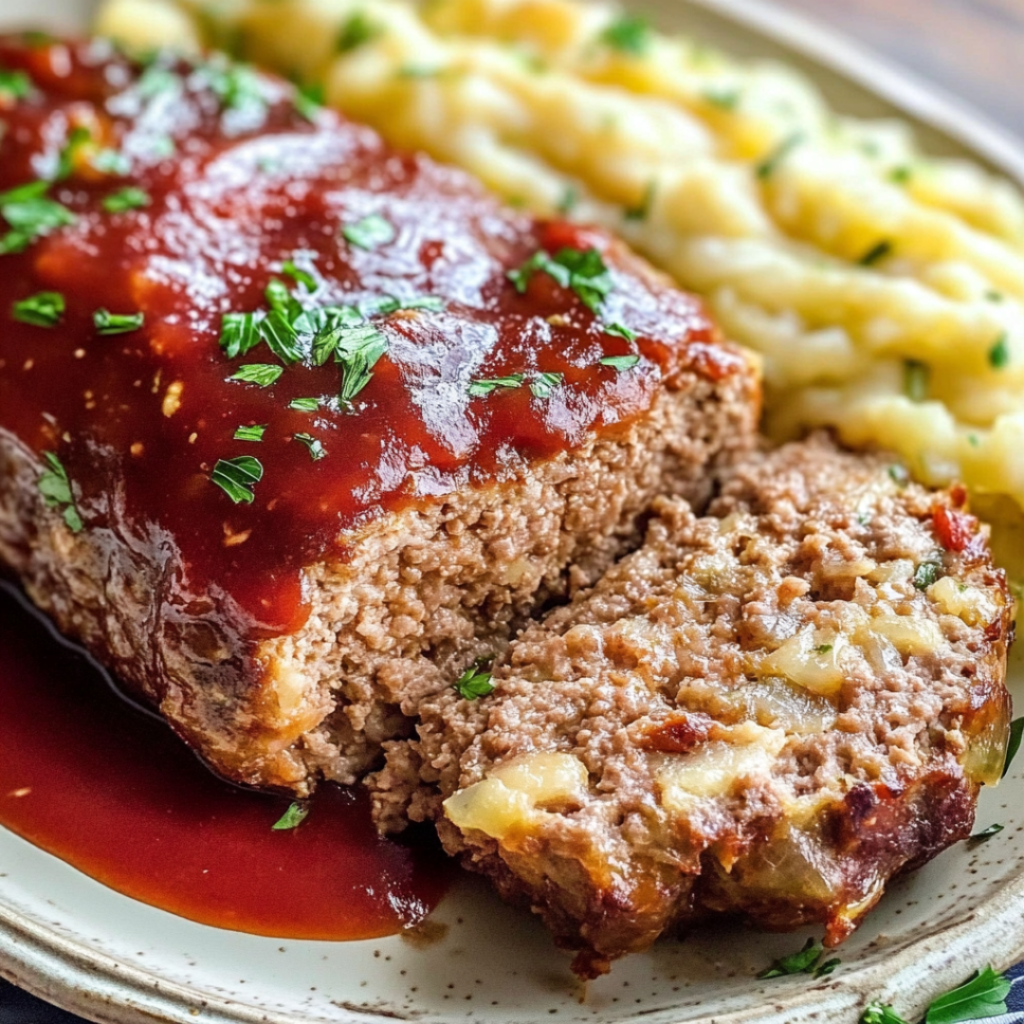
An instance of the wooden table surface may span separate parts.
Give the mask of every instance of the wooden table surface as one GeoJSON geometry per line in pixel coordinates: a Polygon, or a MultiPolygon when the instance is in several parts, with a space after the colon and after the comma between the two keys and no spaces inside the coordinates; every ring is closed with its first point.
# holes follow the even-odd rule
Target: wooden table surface
{"type": "Polygon", "coordinates": [[[1024,0],[776,0],[783,5],[809,16],[869,45],[875,51],[973,103],[990,117],[1024,138],[1024,0]]]}

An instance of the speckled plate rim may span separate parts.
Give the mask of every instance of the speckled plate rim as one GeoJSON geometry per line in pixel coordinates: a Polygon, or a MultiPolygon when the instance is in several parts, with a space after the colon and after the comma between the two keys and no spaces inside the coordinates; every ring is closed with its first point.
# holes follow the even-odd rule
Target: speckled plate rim
{"type": "MultiPolygon", "coordinates": [[[[158,973],[141,970],[69,937],[0,902],[0,975],[34,995],[99,1024],[140,1024],[146,1020],[187,1024],[201,1017],[204,1024],[308,1024],[304,1015],[261,1008],[194,987],[168,981],[158,973]]],[[[686,1024],[803,1024],[854,1021],[867,998],[899,1002],[904,1014],[918,1015],[935,995],[960,982],[969,969],[987,961],[1000,970],[1024,957],[1024,877],[1023,873],[976,907],[966,920],[913,943],[882,963],[861,967],[852,965],[833,981],[810,992],[788,989],[769,1005],[687,1019],[686,1024]]],[[[774,47],[810,61],[822,73],[836,75],[868,96],[878,97],[908,119],[1024,186],[1024,147],[1014,137],[959,100],[890,65],[862,47],[799,16],[758,0],[662,0],[663,4],[710,17],[721,25],[731,22],[774,47]]],[[[338,1017],[339,1024],[358,1024],[400,1015],[384,1012],[345,1010],[338,1017]]],[[[40,15],[47,15],[48,0],[39,0],[40,15]]]]}

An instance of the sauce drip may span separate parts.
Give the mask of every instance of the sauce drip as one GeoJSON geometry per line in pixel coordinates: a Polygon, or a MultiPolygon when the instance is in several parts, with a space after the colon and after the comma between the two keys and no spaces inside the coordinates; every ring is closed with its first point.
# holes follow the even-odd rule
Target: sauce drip
{"type": "Polygon", "coordinates": [[[213,776],[161,722],[122,699],[87,656],[54,636],[50,627],[4,584],[0,585],[0,824],[124,895],[198,922],[224,928],[289,939],[364,939],[396,933],[422,920],[443,896],[451,870],[435,843],[406,844],[378,837],[370,821],[368,804],[362,791],[322,785],[303,824],[289,832],[272,830],[289,801],[233,787],[213,776]]]}

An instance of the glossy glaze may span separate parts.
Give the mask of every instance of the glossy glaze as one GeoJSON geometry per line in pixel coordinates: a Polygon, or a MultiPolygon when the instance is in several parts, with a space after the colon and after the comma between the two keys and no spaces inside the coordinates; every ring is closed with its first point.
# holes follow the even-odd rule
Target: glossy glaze
{"type": "Polygon", "coordinates": [[[651,279],[627,259],[609,258],[615,283],[597,318],[569,288],[538,272],[521,295],[505,276],[539,249],[611,250],[605,236],[561,223],[541,224],[499,206],[461,173],[386,149],[372,132],[343,123],[330,113],[299,114],[289,85],[220,67],[155,64],[144,70],[96,43],[27,45],[12,39],[0,45],[0,67],[27,73],[34,91],[1,109],[0,192],[53,175],[76,125],[91,133],[49,195],[78,217],[14,254],[0,255],[0,424],[37,452],[54,451],[67,468],[86,530],[109,530],[168,567],[163,585],[174,604],[214,596],[242,634],[256,636],[294,630],[304,619],[299,570],[317,559],[346,558],[348,532],[391,509],[437,498],[465,484],[500,479],[528,462],[579,445],[592,430],[612,430],[649,406],[667,376],[684,366],[715,377],[731,370],[730,358],[703,344],[713,333],[696,303],[651,279]],[[226,380],[242,363],[279,363],[266,345],[231,360],[218,347],[223,314],[266,310],[265,288],[276,276],[308,307],[363,303],[385,296],[440,298],[440,311],[408,310],[371,317],[390,346],[350,408],[338,405],[339,367],[313,365],[307,353],[267,389],[226,380]],[[264,470],[251,504],[234,504],[209,478],[218,459],[257,456],[264,470]],[[68,304],[60,325],[48,328],[13,322],[8,312],[15,302],[42,291],[60,292],[68,304]],[[371,214],[384,215],[395,237],[366,250],[345,240],[342,229],[371,214]],[[146,315],[141,329],[113,336],[98,334],[92,319],[98,309],[146,315]],[[127,185],[143,188],[149,205],[118,214],[104,210],[103,200],[127,185]],[[525,385],[473,398],[471,380],[525,373],[525,385]],[[540,372],[565,375],[544,399],[527,386],[540,372]],[[642,360],[627,372],[598,364],[603,356],[638,353],[642,360]],[[281,272],[289,258],[314,277],[312,293],[281,272]],[[239,425],[267,425],[261,443],[234,440],[239,425]],[[315,461],[295,434],[314,436],[327,455],[315,461]],[[315,413],[288,409],[291,399],[321,398],[315,413]],[[605,331],[613,320],[637,333],[636,343],[605,331]],[[103,150],[119,153],[124,166],[101,172],[103,150]]]}
{"type": "Polygon", "coordinates": [[[123,701],[87,657],[57,640],[47,625],[0,585],[0,824],[118,891],[192,920],[224,928],[285,938],[352,939],[392,934],[421,921],[442,896],[451,873],[435,843],[417,846],[386,840],[375,834],[364,792],[323,785],[311,803],[309,816],[294,830],[272,830],[289,801],[233,787],[216,779],[162,723],[123,701]]]}

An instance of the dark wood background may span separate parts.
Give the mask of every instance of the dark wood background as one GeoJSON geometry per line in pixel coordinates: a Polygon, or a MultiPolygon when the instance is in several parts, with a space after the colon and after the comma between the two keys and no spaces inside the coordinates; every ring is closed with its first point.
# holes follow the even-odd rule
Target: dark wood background
{"type": "Polygon", "coordinates": [[[1024,0],[781,0],[782,4],[860,40],[879,53],[969,101],[1019,136],[1024,138],[1024,0]]]}

